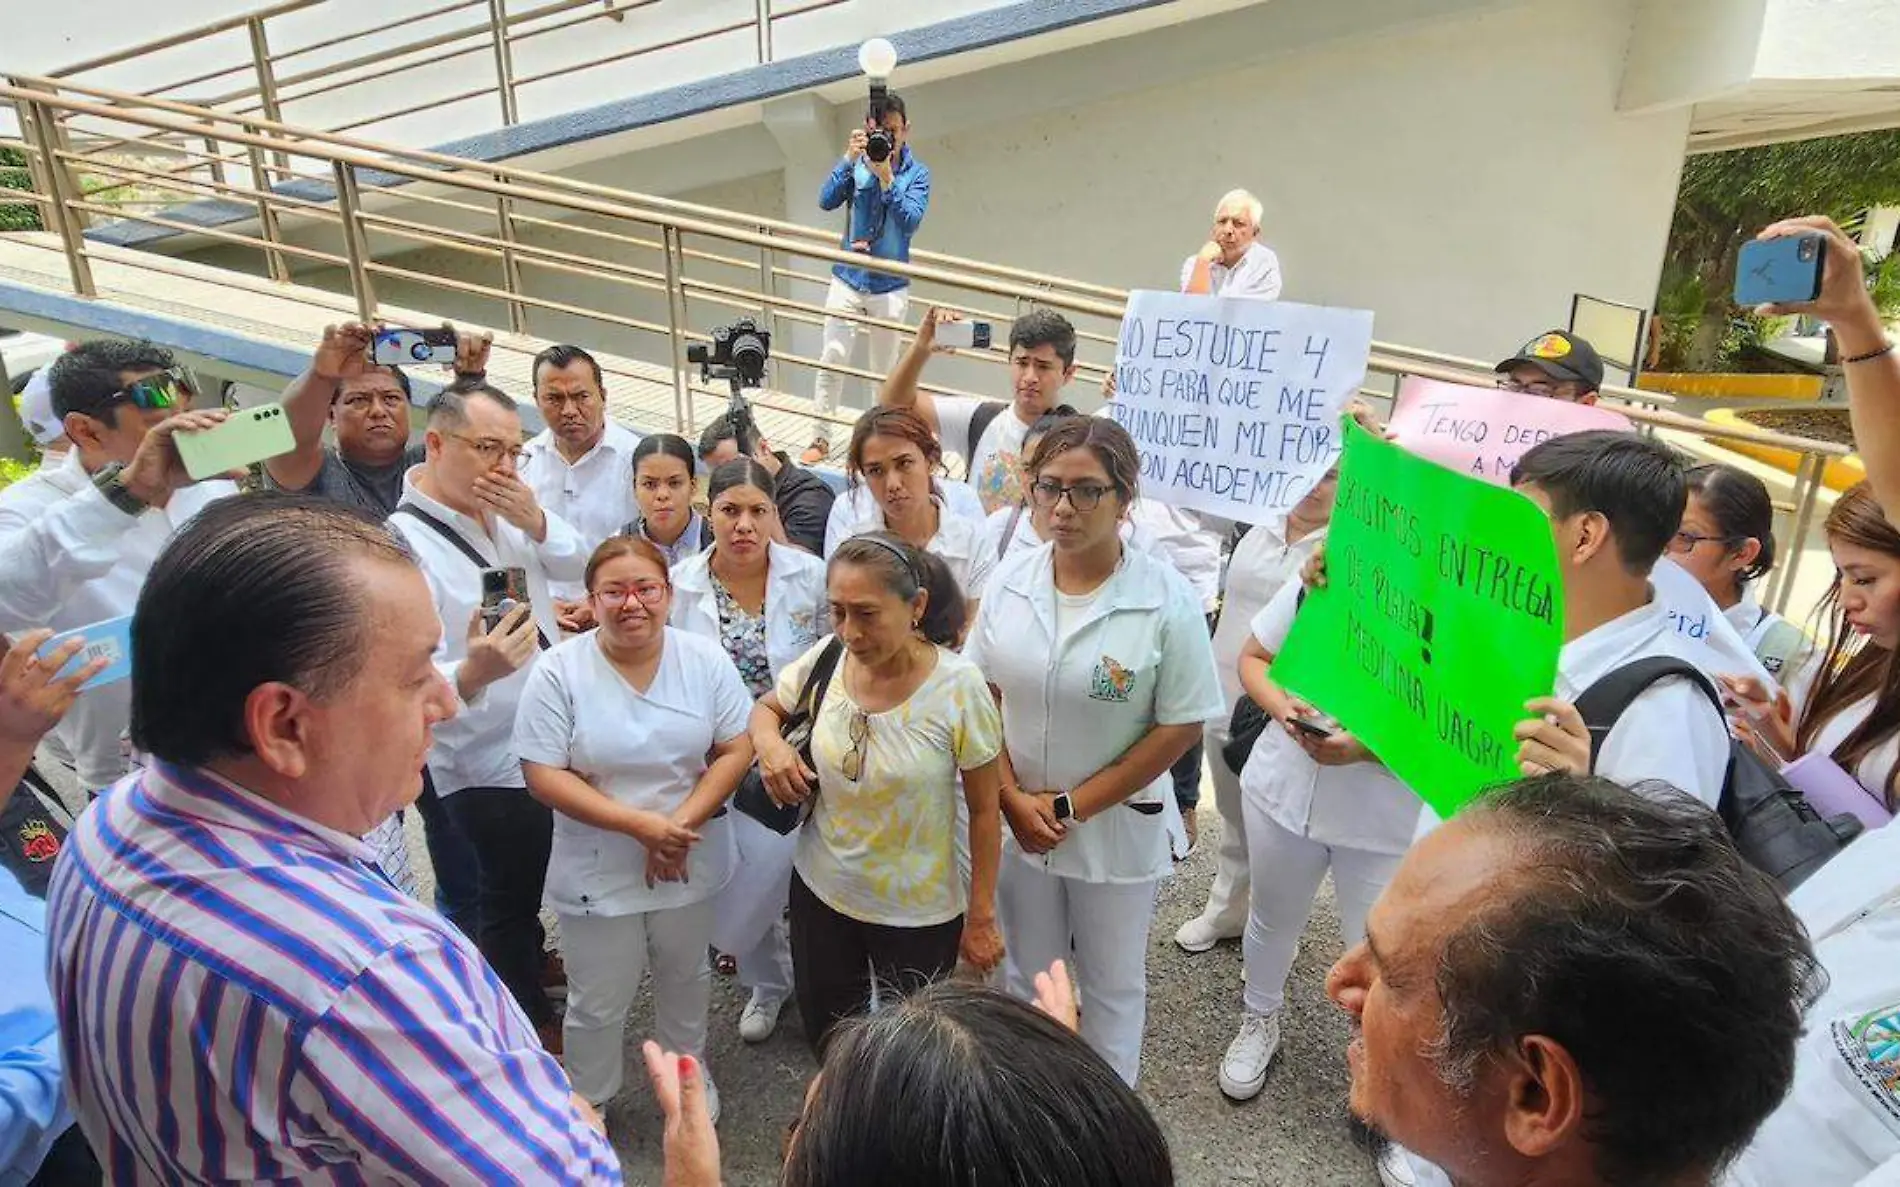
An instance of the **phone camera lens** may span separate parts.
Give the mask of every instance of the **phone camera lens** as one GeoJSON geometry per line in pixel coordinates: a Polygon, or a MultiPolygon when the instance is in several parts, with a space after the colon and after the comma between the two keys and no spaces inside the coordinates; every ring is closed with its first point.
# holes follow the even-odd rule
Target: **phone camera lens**
{"type": "Polygon", "coordinates": [[[1804,262],[1811,261],[1816,257],[1816,243],[1810,239],[1801,243],[1798,249],[1798,259],[1804,262]]]}
{"type": "Polygon", "coordinates": [[[419,341],[411,345],[410,352],[412,358],[418,361],[426,361],[430,353],[430,349],[426,343],[419,341]]]}

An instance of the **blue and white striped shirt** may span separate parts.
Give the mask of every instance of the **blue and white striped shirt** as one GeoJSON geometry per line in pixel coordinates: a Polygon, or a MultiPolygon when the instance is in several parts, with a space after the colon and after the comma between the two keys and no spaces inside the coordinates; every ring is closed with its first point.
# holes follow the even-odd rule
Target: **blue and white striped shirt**
{"type": "Polygon", "coordinates": [[[612,1148],[575,1112],[565,1076],[483,958],[451,925],[377,876],[365,843],[287,812],[206,772],[160,764],[118,784],[83,813],[59,861],[49,897],[51,980],[73,1100],[85,1133],[113,1183],[254,1181],[294,1183],[620,1183],[612,1148]]]}

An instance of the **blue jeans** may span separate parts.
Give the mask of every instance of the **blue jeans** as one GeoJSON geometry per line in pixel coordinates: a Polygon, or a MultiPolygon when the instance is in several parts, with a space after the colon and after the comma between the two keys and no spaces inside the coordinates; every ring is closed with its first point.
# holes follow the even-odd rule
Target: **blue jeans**
{"type": "Polygon", "coordinates": [[[477,938],[479,911],[478,863],[474,848],[460,828],[447,814],[426,769],[423,773],[423,791],[414,806],[424,822],[425,839],[435,878],[434,904],[437,911],[473,941],[477,938]]]}

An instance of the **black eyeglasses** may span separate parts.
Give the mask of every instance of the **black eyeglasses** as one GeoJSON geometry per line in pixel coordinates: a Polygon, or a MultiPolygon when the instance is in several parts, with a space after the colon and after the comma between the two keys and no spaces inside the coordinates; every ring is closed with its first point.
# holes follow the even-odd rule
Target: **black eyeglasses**
{"type": "Polygon", "coordinates": [[[1037,506],[1044,509],[1053,509],[1066,494],[1076,512],[1086,512],[1095,509],[1106,495],[1115,490],[1113,486],[1096,483],[1081,483],[1065,486],[1050,480],[1037,480],[1030,486],[1030,496],[1037,506]]]}
{"type": "Polygon", "coordinates": [[[1726,547],[1738,543],[1738,538],[1730,536],[1704,535],[1686,531],[1679,531],[1671,537],[1668,548],[1669,553],[1680,555],[1688,554],[1701,544],[1708,542],[1716,542],[1726,547]]]}

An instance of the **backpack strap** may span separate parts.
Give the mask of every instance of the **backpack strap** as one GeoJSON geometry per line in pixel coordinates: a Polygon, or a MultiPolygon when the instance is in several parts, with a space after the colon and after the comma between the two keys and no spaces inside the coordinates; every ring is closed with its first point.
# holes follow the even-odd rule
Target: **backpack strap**
{"type": "Polygon", "coordinates": [[[984,401],[973,411],[969,424],[964,454],[966,468],[970,470],[969,479],[974,482],[976,476],[973,471],[977,447],[987,429],[1008,405],[999,401],[984,401]]]}
{"type": "Polygon", "coordinates": [[[1013,508],[997,547],[997,561],[1002,560],[1011,546],[1022,516],[1024,512],[1024,504],[1019,503],[1013,508]]]}
{"type": "MultiPolygon", "coordinates": [[[[479,571],[497,567],[479,554],[467,540],[441,519],[413,504],[405,502],[399,505],[392,514],[406,514],[429,528],[454,546],[479,571]]],[[[537,644],[540,650],[548,650],[552,644],[537,624],[536,629],[537,644]]]]}
{"type": "Polygon", "coordinates": [[[1666,679],[1678,677],[1688,680],[1702,691],[1721,717],[1726,720],[1721,694],[1700,668],[1685,660],[1671,656],[1656,656],[1631,662],[1609,672],[1584,691],[1573,703],[1591,732],[1591,751],[1593,764],[1608,734],[1632,703],[1652,686],[1666,679]]]}

